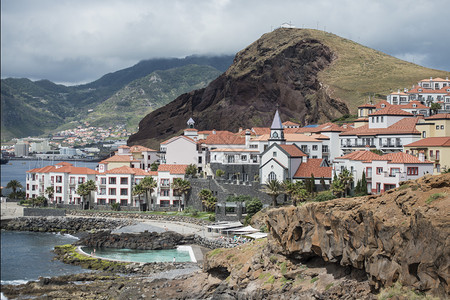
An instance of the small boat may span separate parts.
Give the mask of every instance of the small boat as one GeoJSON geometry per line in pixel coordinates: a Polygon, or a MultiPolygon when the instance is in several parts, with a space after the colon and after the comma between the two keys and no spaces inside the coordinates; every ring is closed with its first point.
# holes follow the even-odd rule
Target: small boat
{"type": "Polygon", "coordinates": [[[0,160],[0,164],[3,164],[1,165],[6,164],[9,162],[9,159],[1,157],[0,160]]]}

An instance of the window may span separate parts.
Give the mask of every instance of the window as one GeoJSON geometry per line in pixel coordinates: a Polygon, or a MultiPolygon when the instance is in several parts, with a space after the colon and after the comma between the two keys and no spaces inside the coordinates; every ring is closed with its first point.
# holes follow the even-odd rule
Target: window
{"type": "Polygon", "coordinates": [[[390,175],[392,176],[396,176],[397,173],[400,173],[400,168],[391,168],[390,171],[390,175]]]}
{"type": "Polygon", "coordinates": [[[102,205],[106,205],[106,199],[98,199],[99,204],[102,205]]]}
{"type": "Polygon", "coordinates": [[[71,176],[70,179],[70,184],[75,184],[75,178],[71,176]]]}
{"type": "Polygon", "coordinates": [[[109,203],[112,204],[116,203],[116,200],[114,199],[109,199],[109,203]]]}
{"type": "Polygon", "coordinates": [[[379,174],[383,173],[383,167],[377,167],[376,169],[376,173],[379,174]]]}
{"type": "Polygon", "coordinates": [[[318,145],[313,145],[312,148],[313,151],[317,151],[318,149],[318,145]]]}
{"type": "Polygon", "coordinates": [[[116,184],[116,178],[114,177],[110,177],[109,180],[109,184],[116,184]]]}
{"type": "Polygon", "coordinates": [[[441,125],[440,128],[442,131],[444,129],[444,125],[441,125]]]}
{"type": "Polygon", "coordinates": [[[105,177],[101,177],[100,181],[101,179],[101,184],[104,185],[106,184],[106,178],[105,177]]]}
{"type": "Polygon", "coordinates": [[[366,170],[366,177],[368,178],[372,178],[372,169],[371,167],[367,167],[366,170]]]}
{"type": "Polygon", "coordinates": [[[81,184],[83,184],[85,180],[85,178],[83,177],[79,177],[78,179],[78,183],[81,184]]]}
{"type": "Polygon", "coordinates": [[[120,206],[127,206],[128,202],[127,199],[121,199],[120,202],[120,206]]]}
{"type": "Polygon", "coordinates": [[[273,157],[277,157],[277,152],[275,150],[273,153],[273,157]]]}
{"type": "Polygon", "coordinates": [[[436,130],[439,130],[439,125],[436,125],[436,130]]]}
{"type": "Polygon", "coordinates": [[[109,195],[116,195],[116,189],[114,188],[110,188],[109,191],[109,195]]]}
{"type": "Polygon", "coordinates": [[[383,122],[384,120],[383,121],[384,117],[382,115],[380,118],[380,122],[383,122]]]}
{"type": "Polygon", "coordinates": [[[168,197],[169,195],[169,191],[170,193],[169,189],[161,189],[161,191],[160,195],[163,196],[168,197]]]}
{"type": "Polygon", "coordinates": [[[149,156],[148,154],[148,160],[152,159],[151,158],[150,154],[149,156]]]}
{"type": "Polygon", "coordinates": [[[201,164],[202,162],[202,156],[199,156],[198,159],[198,163],[201,164]]]}
{"type": "Polygon", "coordinates": [[[56,183],[61,183],[62,181],[62,176],[56,176],[56,183]]]}
{"type": "Polygon", "coordinates": [[[170,207],[170,201],[168,200],[161,200],[160,203],[160,207],[170,207]]]}
{"type": "Polygon", "coordinates": [[[440,151],[438,150],[436,150],[436,160],[439,160],[440,158],[440,151]]]}
{"type": "Polygon", "coordinates": [[[422,134],[422,138],[426,138],[426,131],[423,131],[422,134]]]}
{"type": "Polygon", "coordinates": [[[433,156],[433,150],[430,150],[429,153],[431,159],[433,156]]]}
{"type": "Polygon", "coordinates": [[[128,195],[128,189],[125,188],[121,188],[120,191],[120,195],[124,196],[128,195]]]}
{"type": "Polygon", "coordinates": [[[407,175],[418,175],[418,167],[408,167],[407,170],[407,175]]]}
{"type": "Polygon", "coordinates": [[[58,193],[62,193],[62,187],[60,186],[56,186],[55,188],[55,192],[58,193]]]}
{"type": "Polygon", "coordinates": [[[227,157],[228,163],[234,163],[235,162],[235,158],[234,155],[228,155],[227,157]]]}
{"type": "Polygon", "coordinates": [[[168,179],[161,179],[161,186],[168,187],[170,184],[170,180],[168,179]]]}
{"type": "Polygon", "coordinates": [[[241,161],[247,161],[247,156],[245,155],[241,155],[241,161]]]}
{"type": "Polygon", "coordinates": [[[440,173],[441,172],[440,168],[440,164],[436,164],[436,172],[440,173]]]}
{"type": "Polygon", "coordinates": [[[128,184],[128,178],[126,177],[121,177],[120,180],[120,184],[125,185],[123,184],[128,184]]]}
{"type": "Polygon", "coordinates": [[[328,147],[328,145],[323,145],[322,148],[322,152],[325,153],[329,152],[328,147]]]}
{"type": "Polygon", "coordinates": [[[276,180],[276,175],[273,171],[269,173],[268,178],[269,181],[274,180],[276,180]]]}
{"type": "Polygon", "coordinates": [[[101,188],[100,191],[100,195],[106,195],[106,188],[101,188]]]}

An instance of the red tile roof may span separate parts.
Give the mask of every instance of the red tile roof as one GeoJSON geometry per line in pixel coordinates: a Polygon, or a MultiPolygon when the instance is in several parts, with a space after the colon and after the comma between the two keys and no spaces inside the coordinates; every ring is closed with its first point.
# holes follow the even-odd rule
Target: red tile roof
{"type": "Polygon", "coordinates": [[[55,168],[57,167],[53,166],[46,166],[42,168],[37,168],[27,171],[27,173],[61,173],[80,174],[87,174],[89,175],[94,174],[98,174],[98,171],[85,167],[74,167],[73,165],[69,164],[62,167],[55,168]]]}
{"type": "Polygon", "coordinates": [[[391,106],[391,104],[385,100],[382,100],[378,102],[375,106],[376,109],[380,109],[384,108],[381,106],[384,105],[384,107],[391,106]]]}
{"type": "Polygon", "coordinates": [[[372,160],[380,158],[381,156],[371,151],[361,150],[357,151],[355,151],[347,154],[340,157],[336,157],[335,159],[344,159],[362,161],[372,161],[372,160]]]}
{"type": "Polygon", "coordinates": [[[152,149],[142,146],[138,145],[133,145],[135,146],[131,146],[130,149],[131,152],[148,152],[152,151],[153,152],[157,152],[156,150],[152,149]]]}
{"type": "Polygon", "coordinates": [[[174,137],[173,137],[167,140],[162,142],[161,145],[169,144],[170,143],[176,140],[181,138],[189,141],[193,143],[198,143],[192,139],[192,138],[184,136],[176,136],[174,137]]]}
{"type": "Polygon", "coordinates": [[[298,157],[307,156],[298,146],[294,145],[279,145],[282,149],[286,151],[291,157],[298,157]]]}
{"type": "Polygon", "coordinates": [[[184,165],[166,164],[160,164],[158,168],[158,172],[170,172],[170,174],[185,174],[185,171],[188,165],[184,165]]]}
{"type": "MultiPolygon", "coordinates": [[[[147,172],[144,170],[137,168],[132,168],[128,166],[124,166],[116,168],[106,171],[107,174],[130,174],[144,176],[150,176],[151,175],[151,172],[147,172]]],[[[157,175],[157,172],[153,172],[154,173],[153,175],[156,175],[157,175]]]]}
{"type": "Polygon", "coordinates": [[[68,162],[61,162],[54,165],[57,166],[71,166],[74,165],[68,162]]]}
{"type": "Polygon", "coordinates": [[[370,128],[369,130],[369,125],[367,124],[360,127],[349,130],[340,134],[340,136],[354,136],[352,135],[361,136],[373,135],[394,134],[420,134],[420,132],[416,130],[416,125],[419,119],[424,119],[421,117],[417,117],[413,118],[404,118],[390,126],[386,128],[370,128]]]}
{"type": "Polygon", "coordinates": [[[137,162],[140,160],[134,160],[132,156],[130,155],[114,155],[100,162],[100,164],[115,162],[137,162]]]}
{"type": "Polygon", "coordinates": [[[282,125],[287,126],[300,126],[298,125],[300,124],[296,123],[290,121],[286,121],[282,123],[282,125]]]}
{"type": "Polygon", "coordinates": [[[410,109],[419,108],[424,109],[428,109],[430,108],[426,106],[421,103],[422,102],[416,101],[412,101],[407,104],[401,105],[400,106],[401,109],[410,109]],[[417,107],[413,107],[414,103],[416,106],[417,107]]]}
{"type": "Polygon", "coordinates": [[[450,114],[446,113],[447,114],[441,113],[443,114],[436,114],[425,118],[425,120],[436,119],[450,119],[450,114]]]}
{"type": "Polygon", "coordinates": [[[413,114],[405,111],[401,109],[399,105],[390,105],[373,113],[369,114],[369,116],[378,116],[383,115],[383,116],[387,115],[402,116],[413,116],[413,114]]]}
{"type": "Polygon", "coordinates": [[[268,127],[252,127],[252,131],[257,135],[270,134],[270,128],[268,127]]]}
{"type": "Polygon", "coordinates": [[[323,159],[308,159],[308,161],[304,163],[301,163],[294,176],[294,178],[310,178],[312,173],[316,179],[318,179],[322,177],[327,178],[331,178],[332,174],[332,167],[322,167],[320,166],[322,162],[323,159]]]}
{"type": "Polygon", "coordinates": [[[372,104],[364,104],[360,106],[357,107],[360,108],[375,108],[376,106],[372,104]]]}
{"type": "Polygon", "coordinates": [[[422,162],[417,157],[410,154],[407,154],[403,152],[397,152],[395,153],[391,153],[382,155],[380,158],[374,160],[386,161],[387,159],[388,163],[404,164],[408,164],[423,163],[432,164],[432,162],[426,160],[422,162]]]}
{"type": "Polygon", "coordinates": [[[211,145],[245,145],[245,137],[234,134],[210,134],[212,135],[208,135],[206,139],[204,140],[204,144],[211,145]]]}
{"type": "Polygon", "coordinates": [[[403,146],[408,147],[450,147],[450,137],[428,137],[430,138],[425,138],[409,144],[403,146]]]}

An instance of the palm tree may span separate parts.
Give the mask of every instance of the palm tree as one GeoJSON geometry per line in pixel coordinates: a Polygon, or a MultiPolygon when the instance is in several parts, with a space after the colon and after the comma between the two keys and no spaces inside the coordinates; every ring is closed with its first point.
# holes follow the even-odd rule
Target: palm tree
{"type": "Polygon", "coordinates": [[[138,196],[138,200],[140,204],[141,202],[141,195],[146,193],[146,191],[140,183],[136,185],[135,185],[133,189],[133,195],[137,195],[138,196]]]}
{"type": "MultiPolygon", "coordinates": [[[[181,178],[175,178],[172,184],[172,189],[180,194],[182,194],[184,199],[184,205],[187,206],[187,197],[186,197],[188,192],[191,188],[190,182],[181,178]]],[[[181,212],[181,201],[179,201],[179,209],[181,212]]]]}
{"type": "Polygon", "coordinates": [[[268,195],[272,197],[273,203],[273,207],[276,207],[277,205],[277,197],[281,194],[283,193],[282,185],[281,184],[278,180],[274,179],[273,180],[269,180],[266,184],[265,190],[264,190],[268,195]]]}
{"type": "Polygon", "coordinates": [[[52,186],[48,186],[45,190],[45,192],[43,193],[47,194],[48,198],[49,201],[52,202],[53,202],[54,191],[54,187],[52,186]]]}
{"type": "Polygon", "coordinates": [[[282,189],[283,187],[284,193],[290,198],[288,199],[292,200],[292,196],[295,191],[295,185],[291,180],[287,179],[281,183],[282,189]]]}
{"type": "Polygon", "coordinates": [[[77,194],[81,196],[82,198],[83,208],[85,208],[85,198],[89,199],[90,200],[86,203],[89,203],[88,209],[89,207],[90,209],[91,205],[90,198],[92,190],[93,192],[97,188],[95,183],[93,180],[89,180],[85,183],[79,184],[77,190],[77,194]]]}
{"type": "Polygon", "coordinates": [[[17,196],[17,193],[16,195],[17,189],[23,188],[22,184],[17,180],[14,179],[14,180],[9,181],[7,185],[6,184],[6,188],[9,188],[13,190],[14,197],[16,200],[17,196]]]}
{"type": "Polygon", "coordinates": [[[206,209],[207,211],[211,211],[214,212],[217,200],[217,198],[213,196],[212,192],[210,190],[206,189],[202,189],[198,194],[199,198],[206,209]]]}
{"type": "Polygon", "coordinates": [[[141,180],[140,184],[145,191],[145,204],[149,205],[148,196],[148,192],[150,192],[150,197],[154,190],[157,186],[157,183],[152,176],[148,176],[146,177],[145,177],[141,180]]]}
{"type": "Polygon", "coordinates": [[[303,181],[298,181],[293,184],[292,198],[293,202],[293,206],[297,206],[297,201],[302,202],[306,201],[307,197],[308,197],[308,193],[306,189],[303,181]]]}
{"type": "Polygon", "coordinates": [[[350,186],[353,181],[353,176],[348,169],[344,168],[342,172],[338,175],[339,179],[344,187],[344,197],[348,196],[347,195],[347,191],[350,187],[350,186]]]}

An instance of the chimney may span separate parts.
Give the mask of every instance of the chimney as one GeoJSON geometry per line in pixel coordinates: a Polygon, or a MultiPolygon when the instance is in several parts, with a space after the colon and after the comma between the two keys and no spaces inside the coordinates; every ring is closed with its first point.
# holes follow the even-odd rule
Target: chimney
{"type": "Polygon", "coordinates": [[[368,145],[365,146],[365,151],[369,151],[370,150],[370,146],[368,145]]]}
{"type": "Polygon", "coordinates": [[[398,89],[398,93],[400,93],[400,89],[398,89]]]}
{"type": "Polygon", "coordinates": [[[419,161],[424,162],[425,160],[425,155],[423,150],[422,149],[419,153],[419,161]]]}
{"type": "Polygon", "coordinates": [[[241,133],[243,131],[242,127],[240,127],[238,133],[241,133]]]}
{"type": "Polygon", "coordinates": [[[430,77],[430,81],[432,81],[432,79],[434,78],[430,77]]]}
{"type": "Polygon", "coordinates": [[[216,134],[216,131],[217,130],[213,129],[212,134],[216,134]]]}
{"type": "Polygon", "coordinates": [[[305,163],[306,163],[308,159],[307,156],[303,156],[302,158],[302,162],[305,163]]]}
{"type": "Polygon", "coordinates": [[[249,130],[246,130],[245,135],[245,142],[246,148],[249,148],[250,147],[249,143],[250,141],[251,135],[249,130]]]}

